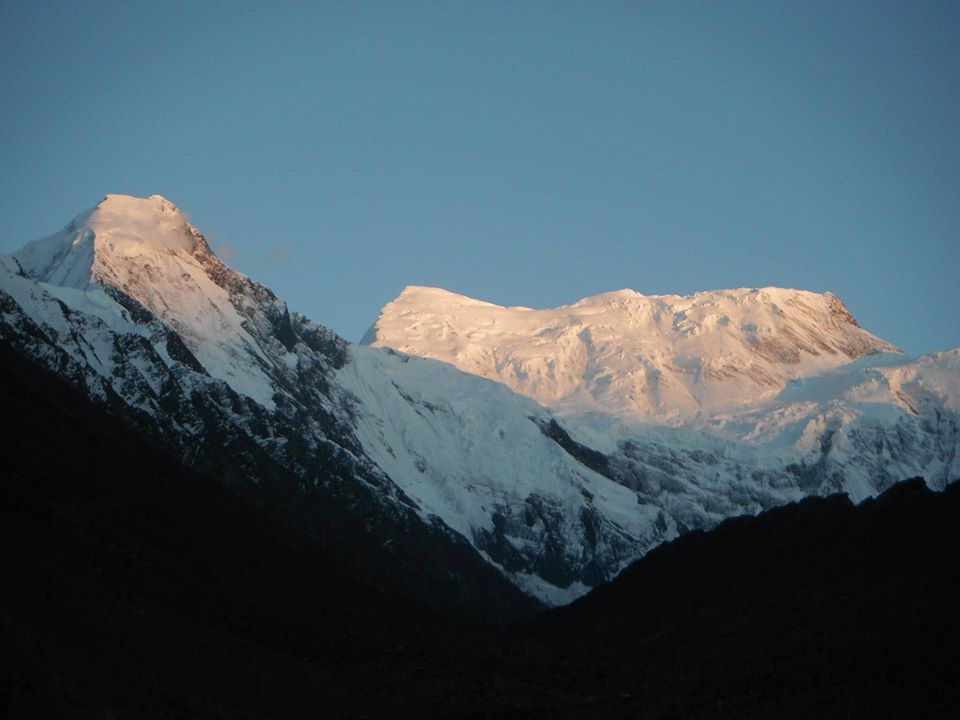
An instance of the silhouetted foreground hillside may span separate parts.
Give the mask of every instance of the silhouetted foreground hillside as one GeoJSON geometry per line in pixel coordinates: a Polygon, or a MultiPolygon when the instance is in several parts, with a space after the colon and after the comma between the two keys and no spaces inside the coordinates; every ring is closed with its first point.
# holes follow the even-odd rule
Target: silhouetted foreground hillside
{"type": "Polygon", "coordinates": [[[533,623],[532,642],[546,644],[555,663],[575,675],[585,670],[584,657],[597,662],[590,690],[607,716],[620,714],[610,702],[619,699],[642,717],[955,717],[960,708],[960,507],[960,488],[955,484],[937,496],[919,479],[896,486],[880,497],[855,508],[844,495],[810,499],[753,517],[728,520],[712,532],[690,534],[660,548],[575,604],[548,614],[533,623]]]}
{"type": "Polygon", "coordinates": [[[472,628],[366,588],[337,569],[336,559],[212,478],[193,473],[57,380],[1,349],[4,444],[0,460],[0,550],[8,585],[0,595],[0,715],[11,717],[171,718],[438,717],[747,717],[953,717],[960,704],[960,576],[960,492],[955,484],[939,496],[911,482],[857,508],[842,498],[811,499],[758,516],[729,521],[710,533],[695,533],[660,548],[581,601],[528,622],[500,628],[472,628]]]}

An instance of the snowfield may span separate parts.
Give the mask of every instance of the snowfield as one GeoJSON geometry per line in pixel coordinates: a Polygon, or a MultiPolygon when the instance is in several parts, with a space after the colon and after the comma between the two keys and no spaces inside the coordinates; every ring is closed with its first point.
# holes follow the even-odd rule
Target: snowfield
{"type": "Polygon", "coordinates": [[[715,413],[738,409],[775,396],[788,381],[835,369],[869,353],[898,352],[897,348],[861,329],[837,296],[777,288],[722,290],[686,296],[645,296],[630,289],[606,293],[553,309],[505,308],[438,289],[412,286],[386,306],[362,342],[448,362],[465,371],[493,379],[564,413],[602,412],[675,424],[706,422],[715,413]]]}

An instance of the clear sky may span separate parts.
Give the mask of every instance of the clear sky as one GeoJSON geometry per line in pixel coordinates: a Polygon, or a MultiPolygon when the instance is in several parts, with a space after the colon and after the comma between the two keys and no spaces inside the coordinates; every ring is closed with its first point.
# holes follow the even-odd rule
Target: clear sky
{"type": "Polygon", "coordinates": [[[407,284],[434,285],[502,304],[550,307],[625,286],[649,295],[770,284],[837,293],[866,328],[916,354],[960,346],[960,2],[814,2],[745,2],[217,2],[0,0],[0,253],[54,231],[109,192],[164,195],[183,208],[230,264],[274,289],[295,309],[357,341],[384,305],[407,284]]]}

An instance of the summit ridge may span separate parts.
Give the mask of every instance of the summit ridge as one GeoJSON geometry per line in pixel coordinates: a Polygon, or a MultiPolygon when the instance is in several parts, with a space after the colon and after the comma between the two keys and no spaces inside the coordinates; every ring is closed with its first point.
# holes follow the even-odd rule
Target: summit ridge
{"type": "Polygon", "coordinates": [[[644,295],[629,288],[588,297],[568,305],[548,309],[508,308],[432,288],[409,287],[385,307],[363,342],[448,362],[462,370],[502,382],[520,393],[563,412],[595,411],[683,424],[774,397],[791,381],[837,368],[866,354],[899,353],[898,348],[862,329],[839,298],[832,294],[772,287],[709,291],[686,295],[644,295]]]}

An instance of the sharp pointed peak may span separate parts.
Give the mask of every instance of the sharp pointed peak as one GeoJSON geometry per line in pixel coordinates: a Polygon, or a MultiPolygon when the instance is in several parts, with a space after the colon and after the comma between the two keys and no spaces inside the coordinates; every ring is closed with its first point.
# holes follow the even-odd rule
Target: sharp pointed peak
{"type": "Polygon", "coordinates": [[[97,257],[104,255],[133,256],[148,253],[187,253],[196,254],[198,250],[212,254],[199,231],[190,224],[185,214],[170,200],[157,194],[145,198],[121,194],[107,194],[99,203],[89,210],[79,214],[64,228],[53,235],[29,243],[14,255],[29,275],[35,279],[55,284],[84,287],[92,280],[97,257]]]}

